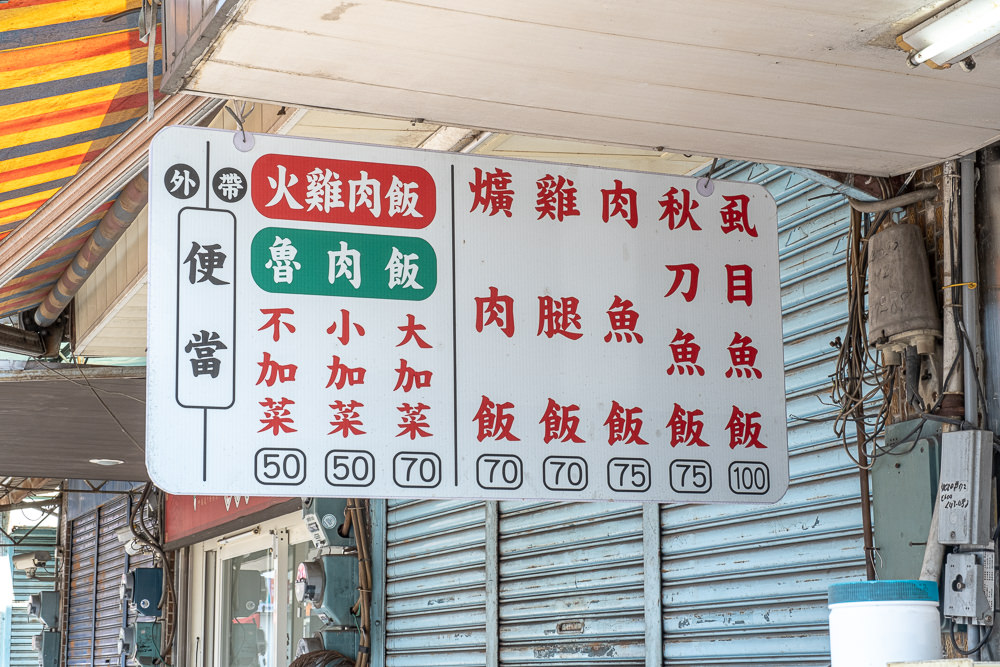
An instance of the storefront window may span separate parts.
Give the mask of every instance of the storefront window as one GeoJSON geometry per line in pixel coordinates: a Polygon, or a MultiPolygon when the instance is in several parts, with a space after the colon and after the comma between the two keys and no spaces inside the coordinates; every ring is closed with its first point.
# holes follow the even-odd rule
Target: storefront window
{"type": "Polygon", "coordinates": [[[294,580],[298,563],[307,560],[313,548],[299,512],[261,523],[249,530],[210,539],[192,546],[192,565],[187,642],[191,656],[190,667],[285,667],[293,660],[300,638],[312,636],[320,624],[313,609],[299,604],[294,598],[294,580]]]}
{"type": "Polygon", "coordinates": [[[217,611],[222,614],[222,630],[220,638],[220,665],[227,667],[275,667],[269,658],[271,654],[269,643],[275,639],[275,565],[271,549],[265,549],[223,560],[221,576],[221,608],[217,611]]]}

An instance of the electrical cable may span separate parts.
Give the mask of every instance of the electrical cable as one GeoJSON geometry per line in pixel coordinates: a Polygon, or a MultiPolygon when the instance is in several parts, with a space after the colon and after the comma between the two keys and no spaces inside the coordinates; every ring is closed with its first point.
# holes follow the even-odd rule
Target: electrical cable
{"type": "Polygon", "coordinates": [[[980,651],[983,647],[987,645],[993,632],[994,626],[990,624],[989,629],[980,641],[980,643],[973,648],[965,650],[959,647],[955,635],[955,621],[952,619],[949,627],[949,636],[954,650],[958,653],[964,656],[970,656],[980,651]]]}
{"type": "MultiPolygon", "coordinates": [[[[161,608],[165,619],[167,608],[177,599],[171,566],[166,554],[153,530],[145,524],[146,517],[145,508],[148,503],[153,487],[152,482],[147,482],[144,486],[139,498],[132,510],[129,519],[129,526],[132,533],[139,542],[147,546],[159,555],[165,579],[167,583],[161,602],[161,608]]],[[[171,624],[168,629],[163,656],[164,663],[169,664],[172,653],[175,628],[175,624],[171,624]]]]}

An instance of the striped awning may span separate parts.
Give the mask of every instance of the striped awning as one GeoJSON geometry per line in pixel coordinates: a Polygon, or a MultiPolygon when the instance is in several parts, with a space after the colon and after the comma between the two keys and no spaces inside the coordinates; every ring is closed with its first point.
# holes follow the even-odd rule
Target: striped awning
{"type": "MultiPolygon", "coordinates": [[[[10,0],[0,5],[0,253],[4,239],[147,112],[147,45],[140,40],[138,25],[141,0],[10,0]]],[[[13,280],[0,287],[0,317],[35,306],[45,294],[87,238],[109,201],[51,246],[13,280]]],[[[155,48],[154,83],[157,90],[161,71],[159,29],[155,48]]]]}

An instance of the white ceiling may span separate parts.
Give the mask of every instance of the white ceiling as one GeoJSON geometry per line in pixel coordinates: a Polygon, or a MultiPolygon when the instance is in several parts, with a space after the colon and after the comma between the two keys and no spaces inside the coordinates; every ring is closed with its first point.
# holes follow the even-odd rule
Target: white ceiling
{"type": "Polygon", "coordinates": [[[510,0],[488,3],[457,0],[358,0],[337,4],[328,0],[298,0],[292,12],[287,3],[246,0],[188,81],[186,89],[202,93],[382,115],[471,128],[758,161],[878,175],[898,174],[976,149],[1000,137],[1000,52],[995,46],[978,56],[975,71],[910,69],[893,39],[945,2],[922,3],[917,0],[845,0],[836,3],[771,0],[621,0],[510,0]]]}

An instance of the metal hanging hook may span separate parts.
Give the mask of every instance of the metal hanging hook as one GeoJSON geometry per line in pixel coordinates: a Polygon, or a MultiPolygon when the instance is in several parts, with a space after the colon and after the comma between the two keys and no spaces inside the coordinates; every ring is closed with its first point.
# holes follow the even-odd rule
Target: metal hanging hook
{"type": "Polygon", "coordinates": [[[699,193],[704,196],[710,196],[714,191],[714,184],[712,181],[716,168],[718,162],[718,158],[714,158],[710,167],[707,175],[698,179],[696,183],[696,188],[699,193]]]}
{"type": "MultiPolygon", "coordinates": [[[[240,150],[245,152],[251,149],[254,143],[252,135],[248,138],[245,128],[245,122],[255,109],[256,103],[251,104],[248,111],[246,101],[240,101],[239,104],[238,112],[233,110],[228,104],[224,107],[237,124],[239,135],[234,138],[234,144],[240,150]]],[[[234,101],[234,106],[238,103],[234,101]]]]}

